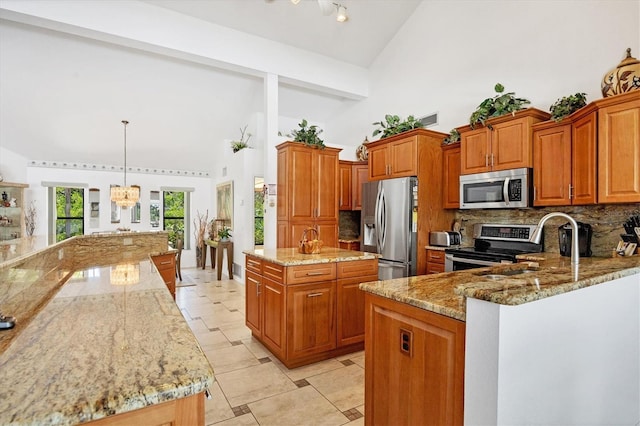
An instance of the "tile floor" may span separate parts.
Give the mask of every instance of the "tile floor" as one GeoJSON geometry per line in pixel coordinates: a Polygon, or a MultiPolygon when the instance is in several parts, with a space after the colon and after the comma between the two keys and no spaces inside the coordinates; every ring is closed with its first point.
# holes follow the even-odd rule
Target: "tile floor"
{"type": "Polygon", "coordinates": [[[294,369],[288,369],[262,345],[252,337],[250,331],[245,325],[245,313],[244,284],[231,280],[217,281],[214,269],[182,268],[183,286],[176,288],[176,301],[214,369],[216,380],[211,390],[212,399],[206,401],[205,421],[207,425],[364,425],[364,352],[358,352],[294,369]]]}

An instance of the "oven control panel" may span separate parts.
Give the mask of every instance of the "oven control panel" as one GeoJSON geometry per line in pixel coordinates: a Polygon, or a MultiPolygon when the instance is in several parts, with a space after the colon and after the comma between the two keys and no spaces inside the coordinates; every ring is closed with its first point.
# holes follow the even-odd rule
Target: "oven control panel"
{"type": "Polygon", "coordinates": [[[535,229],[537,225],[520,225],[498,224],[476,224],[474,227],[474,238],[491,239],[495,240],[528,242],[530,237],[535,229]]]}

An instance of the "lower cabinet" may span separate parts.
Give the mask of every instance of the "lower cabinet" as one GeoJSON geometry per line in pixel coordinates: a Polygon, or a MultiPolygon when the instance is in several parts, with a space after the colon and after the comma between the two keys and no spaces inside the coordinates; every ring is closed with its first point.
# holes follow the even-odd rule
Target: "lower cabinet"
{"type": "Polygon", "coordinates": [[[445,251],[439,250],[427,249],[427,274],[441,273],[445,271],[445,251]]]}
{"type": "Polygon", "coordinates": [[[339,248],[343,249],[348,250],[360,251],[360,242],[358,241],[339,241],[339,248]]]}
{"type": "Polygon", "coordinates": [[[358,287],[361,282],[377,280],[377,259],[305,265],[285,266],[247,255],[246,278],[246,324],[251,330],[254,337],[260,341],[289,368],[295,367],[363,349],[364,335],[364,293],[358,287]]]}
{"type": "Polygon", "coordinates": [[[366,327],[365,366],[365,425],[463,425],[465,323],[448,317],[367,293],[365,297],[366,327]]]}
{"type": "Polygon", "coordinates": [[[176,263],[176,253],[166,253],[163,254],[151,256],[153,263],[163,279],[175,301],[175,285],[176,263]]]}

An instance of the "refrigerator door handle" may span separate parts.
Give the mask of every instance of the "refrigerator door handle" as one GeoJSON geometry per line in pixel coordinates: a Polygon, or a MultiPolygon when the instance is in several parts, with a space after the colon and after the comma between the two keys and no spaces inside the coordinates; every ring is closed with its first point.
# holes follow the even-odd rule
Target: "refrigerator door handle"
{"type": "Polygon", "coordinates": [[[382,185],[379,188],[376,200],[375,217],[375,222],[377,230],[377,245],[378,253],[381,253],[384,247],[386,234],[386,217],[385,202],[384,191],[382,185]]]}

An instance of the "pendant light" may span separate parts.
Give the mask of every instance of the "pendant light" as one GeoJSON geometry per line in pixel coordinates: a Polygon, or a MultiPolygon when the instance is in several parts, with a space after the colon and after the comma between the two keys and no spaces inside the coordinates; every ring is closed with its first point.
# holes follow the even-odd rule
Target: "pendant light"
{"type": "Polygon", "coordinates": [[[131,186],[127,187],[126,176],[127,171],[126,152],[126,127],[129,123],[128,121],[122,120],[124,127],[124,187],[111,187],[111,200],[121,207],[133,207],[139,200],[140,195],[139,192],[139,187],[131,186]]]}

